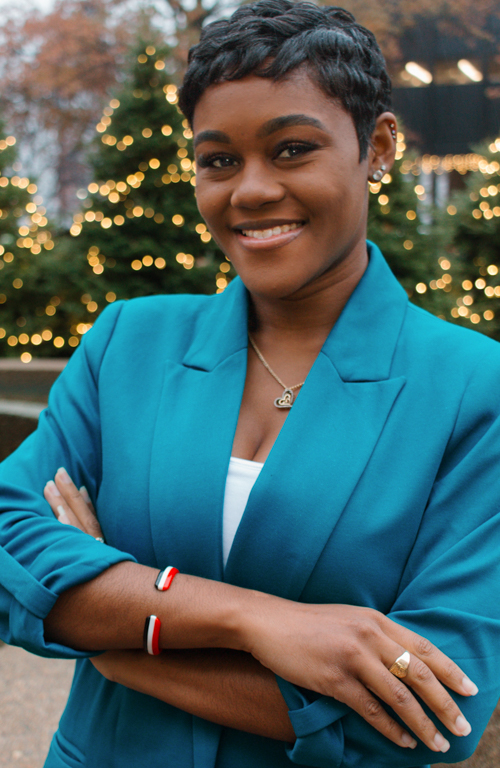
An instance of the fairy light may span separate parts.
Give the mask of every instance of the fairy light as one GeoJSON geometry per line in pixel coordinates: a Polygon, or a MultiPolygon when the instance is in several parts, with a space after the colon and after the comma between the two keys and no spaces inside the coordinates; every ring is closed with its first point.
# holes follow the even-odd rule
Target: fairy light
{"type": "MultiPolygon", "coordinates": [[[[125,180],[110,180],[90,183],[86,189],[77,190],[77,198],[83,202],[84,211],[74,215],[70,230],[71,236],[80,237],[84,227],[99,225],[104,230],[125,225],[128,220],[142,218],[152,220],[156,225],[168,224],[175,227],[182,227],[185,223],[184,216],[179,213],[172,215],[170,224],[163,214],[133,198],[134,191],[139,189],[149,173],[153,173],[161,167],[161,159],[153,157],[139,163],[138,170],[129,174],[125,180]],[[109,216],[104,205],[99,211],[98,196],[110,205],[119,207],[109,216]],[[118,212],[124,205],[123,214],[118,212]]],[[[194,187],[196,183],[194,162],[190,159],[188,144],[194,135],[187,120],[182,119],[182,135],[177,135],[176,163],[171,162],[167,169],[168,173],[154,176],[150,179],[156,186],[183,183],[189,183],[194,187]]],[[[114,111],[120,107],[119,99],[112,99],[104,109],[96,128],[102,143],[113,151],[124,151],[140,138],[147,139],[153,137],[154,127],[146,125],[138,129],[138,133],[116,136],[117,130],[110,130],[114,120],[114,111]]],[[[129,263],[131,269],[138,272],[142,269],[166,269],[167,263],[165,259],[147,254],[141,258],[134,258],[129,263]]],[[[88,263],[94,274],[99,275],[104,273],[106,259],[100,254],[97,246],[92,246],[88,253],[88,263]]],[[[76,346],[79,338],[92,324],[81,324],[71,327],[71,336],[65,338],[61,337],[63,345],[76,346]]],[[[223,291],[229,281],[227,274],[232,267],[224,261],[216,278],[217,293],[223,291]]],[[[162,86],[165,97],[170,104],[176,104],[178,100],[178,87],[170,83],[162,86]]],[[[177,254],[176,260],[184,269],[191,270],[197,261],[192,254],[177,254]]],[[[201,223],[194,228],[203,244],[210,242],[212,238],[205,225],[201,223]]],[[[97,303],[88,295],[84,295],[86,311],[92,313],[98,311],[97,303]]],[[[139,64],[146,64],[148,57],[154,55],[154,46],[149,46],[138,57],[139,64]]],[[[162,136],[168,137],[174,134],[174,127],[166,123],[160,127],[162,136]]],[[[152,63],[159,72],[165,68],[164,59],[159,58],[152,63]]],[[[46,315],[53,316],[57,307],[50,302],[45,309],[46,315]]],[[[151,93],[136,89],[134,96],[148,99],[151,93]]],[[[13,184],[24,188],[28,182],[20,177],[13,180],[13,184]]],[[[108,291],[106,298],[107,303],[116,300],[116,294],[108,291]]],[[[383,183],[390,183],[392,177],[387,173],[383,183]]],[[[109,258],[107,266],[112,267],[117,262],[109,258]]],[[[30,232],[23,231],[23,238],[29,240],[30,232]]],[[[205,263],[202,257],[199,264],[205,263]]],[[[33,215],[39,214],[33,209],[33,215]]],[[[37,243],[36,248],[42,247],[37,243]]]]}

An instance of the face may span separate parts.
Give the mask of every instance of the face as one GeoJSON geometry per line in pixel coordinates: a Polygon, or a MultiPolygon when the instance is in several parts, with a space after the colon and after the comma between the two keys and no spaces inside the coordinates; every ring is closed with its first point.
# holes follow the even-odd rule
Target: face
{"type": "Polygon", "coordinates": [[[193,122],[197,178],[196,194],[199,210],[215,240],[231,262],[251,293],[272,298],[301,297],[330,286],[366,257],[367,182],[371,167],[373,150],[365,161],[359,162],[359,145],[353,120],[345,110],[322,92],[306,73],[299,72],[279,83],[254,76],[210,86],[197,104],[193,122]]]}

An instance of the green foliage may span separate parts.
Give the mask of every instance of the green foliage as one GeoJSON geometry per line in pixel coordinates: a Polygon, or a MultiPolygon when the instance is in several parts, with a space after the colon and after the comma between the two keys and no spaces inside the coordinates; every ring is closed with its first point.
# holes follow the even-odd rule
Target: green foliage
{"type": "Polygon", "coordinates": [[[370,184],[370,197],[368,235],[381,249],[395,275],[404,287],[413,303],[445,319],[452,320],[451,309],[455,307],[462,277],[460,261],[453,257],[450,244],[451,232],[444,225],[440,213],[429,203],[427,195],[419,180],[408,171],[408,163],[398,159],[391,172],[384,177],[383,183],[370,184]]]}
{"type": "Polygon", "coordinates": [[[213,242],[197,210],[194,192],[194,175],[190,128],[176,106],[177,86],[170,84],[163,68],[168,51],[142,45],[134,53],[128,79],[117,99],[112,99],[96,128],[99,132],[90,161],[95,182],[89,185],[89,195],[82,191],[83,211],[75,216],[72,228],[74,259],[85,278],[81,285],[86,304],[99,309],[110,300],[161,293],[213,293],[216,289],[216,277],[224,258],[213,242]]]}
{"type": "Polygon", "coordinates": [[[57,332],[57,321],[54,317],[59,300],[56,295],[59,282],[57,270],[54,266],[57,261],[53,250],[54,246],[41,198],[36,195],[37,187],[29,179],[14,172],[16,165],[15,139],[0,129],[0,261],[0,356],[18,356],[32,349],[48,348],[49,354],[54,352],[53,340],[57,332]]]}
{"type": "MultiPolygon", "coordinates": [[[[0,261],[0,301],[1,323],[0,353],[5,355],[68,356],[105,306],[111,301],[159,293],[212,293],[223,288],[230,278],[230,266],[213,242],[196,208],[190,129],[177,107],[177,90],[165,75],[165,59],[170,52],[141,44],[131,55],[121,89],[104,109],[89,156],[93,180],[87,190],[78,191],[83,210],[76,214],[69,232],[60,232],[54,244],[50,233],[41,233],[26,209],[32,197],[25,189],[13,189],[14,179],[4,188],[0,185],[0,203],[3,213],[0,223],[0,242],[8,242],[13,254],[12,262],[0,261]],[[20,238],[20,224],[30,227],[31,242],[20,238]],[[29,246],[36,236],[43,241],[29,246]],[[16,290],[12,281],[23,282],[16,290]]],[[[0,158],[14,162],[12,152],[6,150],[0,158]]],[[[40,204],[32,206],[46,226],[40,204]]]]}
{"type": "MultiPolygon", "coordinates": [[[[459,303],[459,310],[470,317],[475,315],[477,329],[500,341],[500,165],[497,145],[492,142],[487,142],[475,149],[481,157],[476,170],[468,174],[466,180],[466,190],[455,195],[452,201],[457,212],[454,216],[455,232],[454,243],[464,263],[467,277],[464,286],[464,295],[459,303]]],[[[496,141],[500,148],[500,141],[496,141]]]]}

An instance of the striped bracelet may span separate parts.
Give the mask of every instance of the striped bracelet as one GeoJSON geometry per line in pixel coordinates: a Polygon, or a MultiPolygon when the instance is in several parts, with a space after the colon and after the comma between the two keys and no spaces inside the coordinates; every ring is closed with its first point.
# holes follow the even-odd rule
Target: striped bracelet
{"type": "MultiPolygon", "coordinates": [[[[161,622],[159,618],[153,614],[146,618],[143,639],[143,646],[145,651],[151,655],[158,655],[162,652],[159,646],[159,639],[161,627],[161,622]]],[[[160,591],[165,591],[169,589],[175,576],[179,573],[178,569],[172,566],[168,566],[165,570],[160,571],[155,582],[156,589],[160,591]]]]}
{"type": "Polygon", "coordinates": [[[169,589],[175,576],[179,573],[178,569],[172,566],[168,566],[168,567],[161,571],[160,572],[155,582],[155,586],[157,590],[161,591],[165,591],[169,589]]]}
{"type": "Polygon", "coordinates": [[[160,619],[156,615],[151,615],[146,618],[144,630],[143,642],[144,650],[151,655],[159,655],[161,651],[159,645],[159,640],[161,625],[160,619]]]}

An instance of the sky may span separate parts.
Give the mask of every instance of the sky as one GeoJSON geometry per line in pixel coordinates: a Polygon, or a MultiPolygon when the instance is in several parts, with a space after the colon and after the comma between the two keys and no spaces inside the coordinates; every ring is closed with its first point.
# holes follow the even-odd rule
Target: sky
{"type": "MultiPolygon", "coordinates": [[[[37,8],[43,11],[48,11],[52,8],[54,4],[53,0],[25,0],[22,6],[28,7],[37,8]]],[[[11,6],[13,5],[15,0],[0,0],[0,7],[11,6]]]]}

